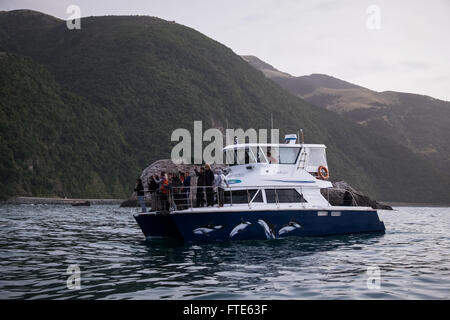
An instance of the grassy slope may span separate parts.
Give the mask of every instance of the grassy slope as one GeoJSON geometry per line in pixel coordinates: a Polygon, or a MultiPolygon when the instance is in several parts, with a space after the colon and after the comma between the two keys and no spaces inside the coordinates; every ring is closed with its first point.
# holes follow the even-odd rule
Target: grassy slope
{"type": "Polygon", "coordinates": [[[295,77],[284,74],[280,77],[281,72],[255,57],[251,57],[246,60],[256,68],[264,72],[267,77],[273,80],[283,88],[315,105],[334,111],[355,122],[360,123],[376,132],[405,146],[415,153],[422,155],[433,163],[429,165],[438,168],[440,174],[446,175],[450,180],[450,174],[447,168],[450,166],[450,146],[448,142],[450,138],[450,102],[443,101],[422,95],[388,91],[384,92],[378,92],[363,88],[333,77],[315,74],[308,76],[295,77]]]}
{"type": "MultiPolygon", "coordinates": [[[[32,195],[105,196],[125,196],[139,170],[156,159],[169,156],[171,147],[170,136],[173,129],[181,127],[191,128],[193,120],[204,120],[204,126],[224,127],[226,117],[231,127],[256,128],[268,128],[270,113],[274,114],[275,126],[283,129],[281,133],[294,132],[304,127],[308,142],[327,144],[331,173],[335,179],[345,179],[356,187],[383,200],[435,202],[446,202],[447,193],[435,185],[446,183],[431,169],[425,172],[423,160],[405,148],[329,111],[318,109],[284,91],[224,46],[189,28],[159,19],[147,17],[104,17],[86,18],[82,20],[82,30],[68,31],[63,21],[31,12],[15,11],[0,14],[0,50],[18,54],[7,59],[16,61],[18,72],[27,72],[28,67],[37,84],[23,80],[23,75],[0,95],[2,129],[1,138],[6,141],[5,154],[9,155],[2,163],[1,174],[6,176],[8,187],[2,191],[4,196],[21,192],[32,195]],[[47,179],[45,184],[35,183],[39,187],[29,189],[28,164],[36,158],[46,160],[40,178],[47,179]],[[24,138],[24,144],[30,148],[20,156],[20,145],[10,138],[19,134],[18,123],[30,129],[30,134],[24,138]],[[54,136],[38,131],[42,123],[55,130],[54,136]],[[24,91],[15,100],[11,97],[16,89],[24,91]],[[42,84],[49,88],[47,93],[34,87],[42,84]],[[24,116],[27,109],[33,110],[38,116],[24,116]],[[55,154],[39,151],[43,148],[55,150],[55,154]],[[17,172],[15,177],[7,176],[11,172],[17,172]],[[23,21],[33,23],[33,28],[23,21]]],[[[8,82],[15,72],[5,73],[2,68],[2,81],[8,82]]],[[[41,164],[37,163],[33,170],[41,170],[41,164]]]]}

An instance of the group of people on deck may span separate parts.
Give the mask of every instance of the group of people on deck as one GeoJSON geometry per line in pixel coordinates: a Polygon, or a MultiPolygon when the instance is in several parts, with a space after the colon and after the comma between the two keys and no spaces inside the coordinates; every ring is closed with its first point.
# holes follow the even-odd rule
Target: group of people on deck
{"type": "MultiPolygon", "coordinates": [[[[189,172],[178,172],[177,174],[167,173],[163,172],[159,175],[152,175],[147,182],[147,189],[151,199],[152,206],[152,210],[157,211],[167,211],[174,206],[179,210],[186,209],[191,206],[191,177],[189,172]]],[[[195,207],[213,206],[217,203],[221,208],[224,203],[224,195],[225,187],[228,187],[228,183],[221,169],[217,169],[216,174],[212,171],[210,164],[198,168],[194,166],[194,172],[197,177],[196,196],[195,207]]],[[[141,178],[137,178],[134,190],[143,213],[147,211],[145,203],[145,189],[141,178]]]]}
{"type": "Polygon", "coordinates": [[[195,167],[194,170],[198,178],[197,182],[196,199],[196,207],[213,206],[218,203],[219,207],[222,207],[224,203],[224,193],[225,187],[228,187],[228,183],[221,169],[217,169],[217,174],[214,174],[209,163],[204,166],[199,168],[195,167]],[[214,191],[216,191],[216,201],[214,198],[214,191]],[[206,193],[206,199],[204,198],[206,193]]]}

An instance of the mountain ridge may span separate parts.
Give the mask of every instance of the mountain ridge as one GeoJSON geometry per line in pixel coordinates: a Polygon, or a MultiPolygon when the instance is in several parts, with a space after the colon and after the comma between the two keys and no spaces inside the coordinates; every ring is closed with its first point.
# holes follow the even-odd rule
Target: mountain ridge
{"type": "MultiPolygon", "coordinates": [[[[0,94],[0,137],[2,144],[0,175],[4,183],[0,190],[0,198],[15,195],[44,196],[52,195],[84,198],[89,197],[127,197],[134,184],[134,180],[149,163],[168,156],[174,143],[170,141],[171,132],[178,127],[192,130],[193,120],[202,120],[204,127],[224,128],[227,121],[234,128],[269,128],[270,113],[274,115],[274,125],[281,128],[281,135],[304,129],[307,142],[327,144],[331,176],[338,181],[344,179],[363,192],[381,200],[445,202],[448,195],[432,183],[448,184],[443,177],[432,178],[421,169],[429,163],[402,146],[331,111],[321,109],[287,92],[252,67],[229,48],[190,28],[154,17],[140,16],[110,16],[81,18],[82,30],[68,30],[65,21],[43,17],[38,24],[40,13],[32,13],[33,19],[26,19],[30,13],[10,12],[0,14],[0,51],[6,52],[1,62],[0,82],[3,89],[0,94]],[[408,159],[408,166],[402,166],[399,159],[408,159]],[[419,179],[423,184],[414,184],[419,179]]],[[[432,176],[439,174],[430,168],[432,176]]]]}
{"type": "MultiPolygon", "coordinates": [[[[446,142],[450,137],[448,127],[450,127],[450,102],[437,99],[426,95],[394,91],[390,90],[379,92],[351,84],[347,87],[342,83],[349,83],[343,80],[329,76],[317,78],[314,87],[303,80],[306,76],[277,78],[275,71],[271,74],[264,74],[286,90],[298,96],[315,105],[338,113],[350,120],[370,128],[397,142],[402,144],[414,152],[425,156],[432,161],[442,172],[446,172],[450,162],[450,149],[446,142]]],[[[261,69],[263,65],[256,56],[247,61],[254,67],[264,73],[261,69]]]]}

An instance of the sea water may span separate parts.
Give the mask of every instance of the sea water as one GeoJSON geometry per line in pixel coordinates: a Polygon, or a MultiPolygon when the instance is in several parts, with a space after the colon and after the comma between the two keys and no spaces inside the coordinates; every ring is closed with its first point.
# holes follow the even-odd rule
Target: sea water
{"type": "Polygon", "coordinates": [[[133,217],[134,209],[121,209],[116,206],[97,206],[85,207],[30,205],[0,205],[0,299],[450,299],[450,208],[399,207],[392,211],[378,211],[386,227],[386,235],[354,235],[203,244],[185,244],[174,241],[146,241],[133,217]]]}

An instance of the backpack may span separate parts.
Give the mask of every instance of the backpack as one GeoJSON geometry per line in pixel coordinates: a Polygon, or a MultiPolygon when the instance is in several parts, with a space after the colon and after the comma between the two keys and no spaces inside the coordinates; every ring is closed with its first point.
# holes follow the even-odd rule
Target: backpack
{"type": "Polygon", "coordinates": [[[160,185],[160,190],[163,194],[167,194],[168,192],[168,180],[166,179],[164,179],[161,186],[160,185]]]}

